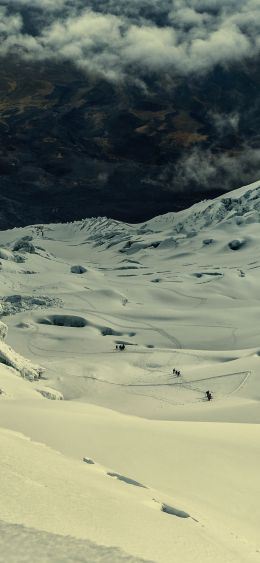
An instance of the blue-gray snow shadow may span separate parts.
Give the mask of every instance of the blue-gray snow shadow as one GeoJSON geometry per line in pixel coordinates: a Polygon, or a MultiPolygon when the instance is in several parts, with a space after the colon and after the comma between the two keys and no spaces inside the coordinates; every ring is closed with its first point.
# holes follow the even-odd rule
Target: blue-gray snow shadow
{"type": "Polygon", "coordinates": [[[168,514],[173,515],[180,518],[189,518],[190,516],[191,515],[184,511],[183,511],[171,506],[164,503],[162,503],[161,507],[161,511],[168,514]]]}
{"type": "Polygon", "coordinates": [[[95,464],[94,460],[93,460],[90,458],[84,457],[83,459],[83,463],[84,462],[88,464],[93,465],[95,464]]]}
{"type": "Polygon", "coordinates": [[[152,561],[132,556],[127,554],[119,548],[99,545],[87,539],[78,539],[73,537],[60,535],[23,526],[19,524],[11,524],[0,520],[0,561],[11,563],[29,563],[33,562],[42,563],[80,563],[103,563],[107,562],[120,563],[152,563],[152,561]]]}
{"type": "MultiPolygon", "coordinates": [[[[196,519],[191,517],[189,513],[178,509],[165,503],[161,503],[160,510],[165,513],[181,518],[191,518],[196,521],[196,519]]],[[[148,487],[137,481],[125,476],[118,473],[109,471],[105,474],[108,476],[116,479],[130,485],[143,488],[148,489],[148,487]]],[[[94,464],[95,462],[90,458],[83,457],[83,461],[89,464],[94,464]]],[[[160,502],[155,499],[154,498],[155,502],[160,502]]]]}
{"type": "Polygon", "coordinates": [[[113,477],[128,484],[139,487],[143,488],[147,488],[147,487],[139,482],[134,480],[130,478],[114,472],[107,472],[107,475],[111,477],[113,477]]]}

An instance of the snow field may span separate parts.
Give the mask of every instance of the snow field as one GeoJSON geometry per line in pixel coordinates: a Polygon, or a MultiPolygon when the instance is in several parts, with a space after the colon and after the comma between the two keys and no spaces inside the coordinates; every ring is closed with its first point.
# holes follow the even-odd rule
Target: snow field
{"type": "Polygon", "coordinates": [[[65,546],[69,561],[138,561],[142,559],[163,563],[180,562],[252,563],[259,560],[259,480],[260,314],[259,295],[260,269],[259,232],[260,186],[259,182],[177,214],[170,213],[139,225],[128,225],[101,217],[63,225],[31,226],[1,233],[0,323],[0,469],[2,488],[0,511],[1,557],[11,562],[27,561],[33,552],[39,561],[66,561],[65,546]],[[213,393],[213,402],[204,400],[207,388],[213,393]],[[181,371],[180,378],[173,374],[173,368],[181,371]],[[124,352],[115,348],[124,342],[124,352]]]}

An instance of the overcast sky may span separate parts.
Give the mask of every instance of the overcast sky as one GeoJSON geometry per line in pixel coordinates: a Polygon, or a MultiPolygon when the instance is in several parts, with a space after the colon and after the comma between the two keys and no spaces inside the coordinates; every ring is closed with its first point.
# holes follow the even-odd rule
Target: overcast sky
{"type": "Polygon", "coordinates": [[[103,73],[109,78],[117,80],[132,72],[139,73],[164,70],[177,72],[186,75],[192,72],[205,72],[218,63],[225,65],[257,54],[260,47],[260,0],[0,0],[0,54],[19,51],[23,56],[39,60],[55,57],[59,59],[72,61],[80,68],[103,73]]]}

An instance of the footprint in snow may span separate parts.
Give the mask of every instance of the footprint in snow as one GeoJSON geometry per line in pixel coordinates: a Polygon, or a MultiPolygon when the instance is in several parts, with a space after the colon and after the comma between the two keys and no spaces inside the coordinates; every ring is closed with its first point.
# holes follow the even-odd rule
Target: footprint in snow
{"type": "Polygon", "coordinates": [[[84,462],[88,464],[93,465],[96,463],[90,458],[84,457],[83,459],[83,463],[84,462]]]}
{"type": "Polygon", "coordinates": [[[131,485],[147,489],[147,487],[139,482],[134,480],[130,478],[114,472],[107,472],[107,475],[110,477],[116,478],[116,479],[124,482],[131,485]]]}
{"type": "MultiPolygon", "coordinates": [[[[153,499],[155,503],[156,502],[160,504],[160,510],[165,513],[171,515],[181,518],[185,519],[190,517],[196,521],[195,518],[191,517],[190,514],[165,503],[161,503],[159,500],[153,499]]],[[[143,488],[148,489],[148,487],[137,481],[125,476],[118,473],[109,471],[105,474],[108,476],[116,479],[130,485],[143,488]]],[[[84,456],[83,461],[88,464],[93,465],[96,463],[90,458],[84,456]]]]}
{"type": "Polygon", "coordinates": [[[176,508],[164,503],[162,503],[161,506],[161,511],[170,515],[172,515],[181,518],[189,518],[190,516],[190,514],[182,510],[176,508]]]}
{"type": "MultiPolygon", "coordinates": [[[[109,471],[105,473],[108,476],[124,482],[127,484],[133,485],[134,486],[143,488],[147,489],[147,487],[141,483],[137,481],[125,476],[115,472],[109,471]]],[[[86,457],[83,457],[83,462],[84,462],[90,465],[94,465],[95,463],[95,461],[90,458],[86,457]]]]}
{"type": "Polygon", "coordinates": [[[171,505],[164,503],[163,503],[155,498],[151,499],[160,505],[160,511],[170,515],[185,519],[190,518],[196,522],[198,522],[198,521],[185,511],[176,508],[171,505]]]}

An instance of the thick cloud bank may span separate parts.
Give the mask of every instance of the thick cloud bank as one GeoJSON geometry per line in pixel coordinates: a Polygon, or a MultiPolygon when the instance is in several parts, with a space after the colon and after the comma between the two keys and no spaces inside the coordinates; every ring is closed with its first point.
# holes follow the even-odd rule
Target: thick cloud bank
{"type": "Polygon", "coordinates": [[[19,52],[22,56],[30,59],[43,60],[51,58],[73,61],[77,66],[88,71],[101,72],[111,79],[120,79],[126,75],[136,74],[141,75],[148,72],[173,71],[183,75],[195,72],[203,73],[218,64],[226,65],[257,54],[260,46],[260,0],[130,0],[60,0],[0,0],[0,34],[1,38],[0,53],[19,52]]]}

